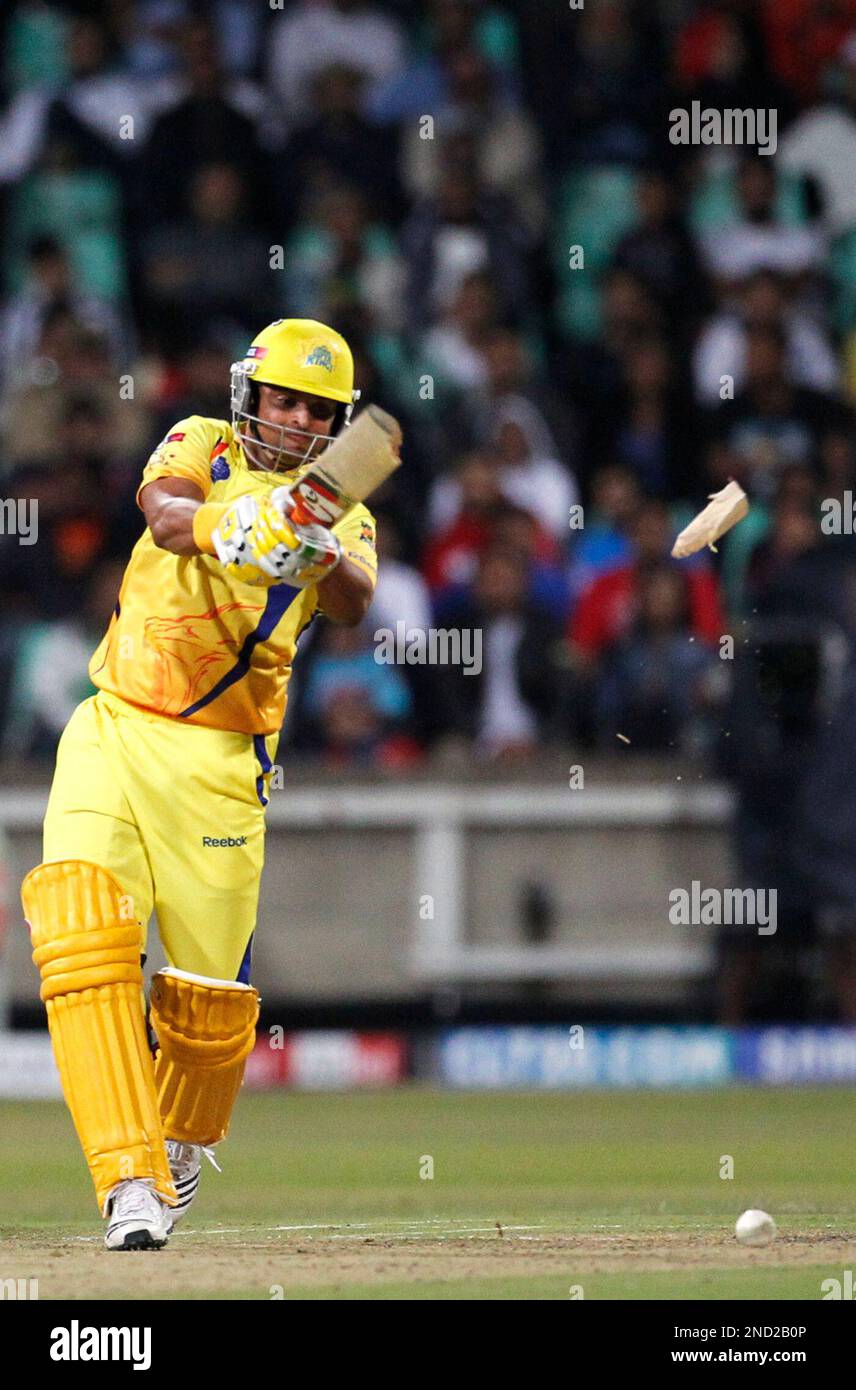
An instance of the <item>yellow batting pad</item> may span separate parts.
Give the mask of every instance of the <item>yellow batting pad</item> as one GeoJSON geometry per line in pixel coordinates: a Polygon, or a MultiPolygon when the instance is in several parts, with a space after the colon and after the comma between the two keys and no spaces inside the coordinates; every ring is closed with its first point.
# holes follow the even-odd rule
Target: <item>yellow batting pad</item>
{"type": "Polygon", "coordinates": [[[219,1142],[227,1133],[234,1103],[243,1077],[245,1061],[254,1044],[260,997],[254,987],[236,982],[212,979],[167,967],[153,977],[151,995],[151,1020],[159,1045],[155,1066],[155,1077],[164,1133],[169,1139],[205,1145],[219,1142]]]}
{"type": "Polygon", "coordinates": [[[173,1205],[177,1199],[167,1160],[142,1006],[141,928],[116,878],[100,865],[74,860],[59,860],[40,864],[25,877],[21,891],[24,912],[31,930],[33,958],[40,971],[54,1053],[63,1089],[94,1183],[101,1214],[112,1186],[125,1179],[151,1180],[162,1199],[173,1205]]]}

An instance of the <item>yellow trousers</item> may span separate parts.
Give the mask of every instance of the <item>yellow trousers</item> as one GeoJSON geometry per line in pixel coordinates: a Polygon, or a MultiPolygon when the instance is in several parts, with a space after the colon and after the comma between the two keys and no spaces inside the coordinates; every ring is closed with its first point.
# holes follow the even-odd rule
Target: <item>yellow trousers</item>
{"type": "Polygon", "coordinates": [[[130,901],[127,916],[137,918],[145,931],[154,910],[163,947],[171,966],[215,979],[248,982],[250,942],[255,923],[264,853],[264,807],[279,735],[257,736],[206,728],[138,709],[108,692],[100,691],[77,707],[61,739],[44,827],[43,860],[79,860],[101,865],[113,873],[130,901]]]}

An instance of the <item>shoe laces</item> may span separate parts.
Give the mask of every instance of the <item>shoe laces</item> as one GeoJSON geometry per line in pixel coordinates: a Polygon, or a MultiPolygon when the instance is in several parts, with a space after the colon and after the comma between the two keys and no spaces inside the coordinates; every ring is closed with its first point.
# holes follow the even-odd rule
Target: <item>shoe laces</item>
{"type": "Polygon", "coordinates": [[[195,1160],[196,1150],[200,1151],[218,1172],[223,1172],[214,1155],[214,1149],[210,1146],[198,1145],[188,1142],[168,1140],[168,1152],[171,1164],[179,1168],[186,1162],[191,1162],[195,1160]]]}
{"type": "Polygon", "coordinates": [[[157,1196],[151,1187],[141,1181],[128,1181],[128,1185],[120,1184],[113,1196],[113,1205],[112,1209],[114,1213],[117,1202],[121,1203],[123,1214],[135,1215],[145,1211],[150,1208],[152,1198],[157,1196]]]}
{"type": "Polygon", "coordinates": [[[219,1174],[223,1172],[215,1157],[214,1150],[212,1146],[201,1146],[202,1153],[219,1174]]]}

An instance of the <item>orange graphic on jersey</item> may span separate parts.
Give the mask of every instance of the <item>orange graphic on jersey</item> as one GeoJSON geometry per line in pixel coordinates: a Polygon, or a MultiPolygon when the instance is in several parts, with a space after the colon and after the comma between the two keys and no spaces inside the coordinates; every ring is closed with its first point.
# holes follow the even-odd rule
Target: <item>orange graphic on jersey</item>
{"type": "Polygon", "coordinates": [[[203,613],[164,618],[155,616],[145,619],[144,642],[155,655],[151,707],[160,713],[177,715],[208,691],[234,663],[251,627],[239,636],[231,635],[219,620],[221,615],[244,609],[253,613],[262,613],[264,605],[230,602],[203,613]]]}

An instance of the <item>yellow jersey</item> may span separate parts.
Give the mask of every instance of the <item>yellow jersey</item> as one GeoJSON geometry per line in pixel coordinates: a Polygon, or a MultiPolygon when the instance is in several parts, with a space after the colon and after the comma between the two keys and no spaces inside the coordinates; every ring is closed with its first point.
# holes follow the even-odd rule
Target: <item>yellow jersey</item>
{"type": "MultiPolygon", "coordinates": [[[[135,705],[189,723],[254,735],[278,732],[284,717],[288,686],[298,637],[320,607],[317,585],[301,590],[282,583],[264,590],[229,576],[216,557],[200,554],[185,558],[157,546],[147,526],[132,552],[108,628],[89,664],[92,683],[135,705]]],[[[185,477],[198,485],[207,501],[229,501],[244,493],[263,495],[299,477],[299,467],[284,475],[251,468],[230,422],[193,416],[176,423],[148,460],[137,493],[150,481],[167,476],[185,477]]],[[[344,555],[375,581],[377,572],[374,519],[361,504],[333,527],[342,542],[344,555]]]]}

